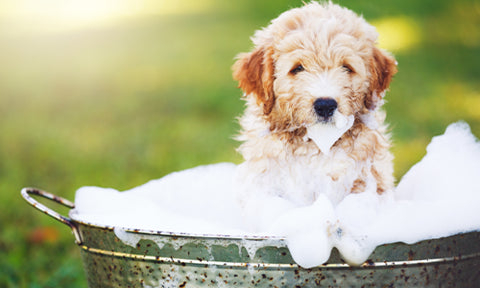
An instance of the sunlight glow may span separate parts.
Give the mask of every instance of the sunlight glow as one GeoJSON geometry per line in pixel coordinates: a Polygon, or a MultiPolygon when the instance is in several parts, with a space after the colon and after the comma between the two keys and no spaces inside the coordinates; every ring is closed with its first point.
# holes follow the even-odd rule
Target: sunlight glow
{"type": "Polygon", "coordinates": [[[0,1],[0,19],[6,20],[6,23],[12,25],[20,31],[40,32],[51,32],[68,30],[81,28],[87,26],[95,26],[102,25],[117,21],[124,18],[146,15],[183,14],[202,12],[210,7],[211,3],[209,0],[198,1],[190,0],[178,0],[174,1],[164,0],[140,0],[136,1],[118,0],[19,0],[15,1],[0,1]]]}
{"type": "Polygon", "coordinates": [[[413,19],[405,17],[394,17],[390,18],[385,18],[373,21],[370,23],[375,26],[379,34],[379,38],[378,41],[381,48],[395,52],[402,50],[406,50],[413,47],[420,42],[421,35],[417,24],[413,19]]]}

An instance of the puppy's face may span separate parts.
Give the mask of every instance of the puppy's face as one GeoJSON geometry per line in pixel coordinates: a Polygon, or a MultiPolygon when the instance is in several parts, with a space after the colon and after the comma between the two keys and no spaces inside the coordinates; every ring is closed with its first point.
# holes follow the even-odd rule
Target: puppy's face
{"type": "Polygon", "coordinates": [[[352,115],[361,111],[365,108],[364,101],[368,91],[368,79],[370,75],[367,58],[362,56],[370,54],[369,47],[362,47],[355,38],[345,34],[321,35],[311,35],[307,37],[306,31],[300,30],[290,34],[279,43],[275,49],[274,62],[275,63],[273,89],[276,102],[268,118],[276,125],[276,129],[293,129],[307,126],[320,122],[333,122],[337,112],[345,116],[352,115]]]}
{"type": "MultiPolygon", "coordinates": [[[[325,7],[311,4],[279,17],[270,26],[256,34],[257,45],[253,52],[241,55],[234,67],[234,77],[246,94],[256,98],[256,104],[262,107],[265,119],[270,123],[272,131],[294,131],[320,122],[333,123],[339,114],[346,116],[363,114],[377,107],[396,70],[395,59],[374,47],[374,36],[368,35],[375,31],[369,24],[355,25],[338,19],[342,14],[333,19],[327,16],[323,19],[304,8],[321,9],[324,14],[325,7]]],[[[346,17],[356,17],[356,21],[365,21],[351,12],[346,17]]]]}

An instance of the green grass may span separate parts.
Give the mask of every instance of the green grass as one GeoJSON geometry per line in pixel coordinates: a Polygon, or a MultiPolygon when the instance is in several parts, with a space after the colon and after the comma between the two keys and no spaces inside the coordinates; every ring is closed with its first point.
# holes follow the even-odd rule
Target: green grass
{"type": "MultiPolygon", "coordinates": [[[[241,157],[235,153],[236,142],[231,139],[238,129],[236,119],[243,109],[241,94],[231,76],[231,66],[237,53],[248,51],[252,47],[249,38],[256,29],[267,25],[269,20],[288,8],[299,5],[300,1],[244,1],[228,4],[218,1],[209,10],[199,13],[132,18],[111,25],[54,33],[13,33],[4,26],[0,31],[0,198],[1,205],[0,222],[0,287],[86,287],[79,251],[68,228],[37,211],[22,200],[19,193],[22,187],[30,186],[39,187],[72,200],[76,189],[87,184],[125,190],[162,176],[170,172],[204,164],[227,161],[240,163],[241,157]],[[32,233],[37,229],[49,231],[54,239],[35,239],[32,233]]],[[[399,71],[387,96],[387,117],[393,132],[396,175],[399,179],[416,161],[420,160],[431,137],[442,133],[449,123],[462,119],[468,122],[476,135],[480,137],[480,59],[479,4],[473,1],[401,1],[394,3],[378,1],[339,1],[342,5],[352,8],[370,21],[391,17],[403,16],[414,20],[420,36],[418,43],[406,49],[393,51],[399,63],[399,71]]]]}

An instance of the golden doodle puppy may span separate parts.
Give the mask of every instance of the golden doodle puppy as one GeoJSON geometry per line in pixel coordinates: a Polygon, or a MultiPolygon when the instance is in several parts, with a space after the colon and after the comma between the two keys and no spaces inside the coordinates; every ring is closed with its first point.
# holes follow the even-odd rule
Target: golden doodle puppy
{"type": "Polygon", "coordinates": [[[381,108],[386,91],[397,69],[395,58],[375,46],[378,35],[375,28],[353,12],[334,4],[313,2],[285,12],[271,22],[269,26],[256,32],[252,39],[255,47],[252,52],[240,54],[233,68],[233,74],[244,94],[246,109],[240,119],[241,131],[237,139],[243,142],[238,149],[246,161],[240,165],[238,179],[247,186],[242,189],[242,202],[252,197],[258,200],[258,191],[301,205],[313,203],[321,193],[325,195],[335,204],[348,194],[371,190],[381,193],[393,187],[394,183],[392,161],[393,157],[389,151],[390,141],[384,121],[385,114],[381,108]]]}

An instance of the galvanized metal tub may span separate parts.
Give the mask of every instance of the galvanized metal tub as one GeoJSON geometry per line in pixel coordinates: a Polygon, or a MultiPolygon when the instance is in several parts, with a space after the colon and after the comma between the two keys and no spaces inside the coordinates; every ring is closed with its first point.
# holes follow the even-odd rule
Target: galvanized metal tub
{"type": "Polygon", "coordinates": [[[343,261],[337,250],[333,249],[330,258],[327,263],[311,269],[305,269],[294,263],[283,237],[241,237],[225,235],[199,235],[130,229],[122,229],[78,221],[62,215],[43,205],[29,195],[36,195],[52,200],[69,208],[75,208],[73,203],[55,195],[33,188],[24,188],[20,193],[34,207],[70,227],[80,249],[89,287],[480,287],[480,232],[471,232],[444,238],[422,241],[412,245],[397,243],[378,246],[366,262],[359,266],[350,266],[343,261]]]}

